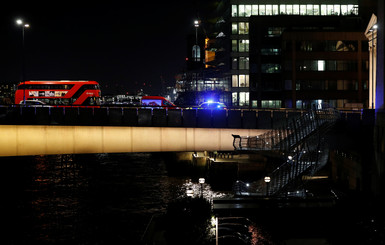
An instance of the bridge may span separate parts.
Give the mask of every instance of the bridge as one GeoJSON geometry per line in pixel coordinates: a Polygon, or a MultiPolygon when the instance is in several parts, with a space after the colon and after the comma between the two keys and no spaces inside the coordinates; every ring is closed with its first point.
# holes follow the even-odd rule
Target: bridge
{"type": "MultiPolygon", "coordinates": [[[[263,135],[275,128],[280,128],[293,118],[303,115],[307,111],[297,110],[208,110],[158,109],[111,107],[93,108],[65,107],[39,107],[11,106],[9,107],[0,107],[0,130],[2,134],[0,141],[0,156],[14,156],[48,154],[73,154],[96,153],[135,152],[155,152],[212,151],[233,151],[232,134],[247,136],[263,135]]],[[[360,120],[361,115],[356,113],[353,118],[360,120]]]]}
{"type": "Polygon", "coordinates": [[[9,107],[0,107],[0,130],[2,134],[0,141],[0,156],[15,156],[49,154],[115,153],[120,152],[174,152],[197,151],[233,151],[231,134],[252,135],[258,135],[266,132],[272,122],[271,117],[272,111],[261,112],[258,122],[257,111],[225,110],[178,110],[108,107],[104,108],[54,107],[36,107],[13,106],[9,107]],[[269,115],[264,119],[262,115],[269,115]]]}

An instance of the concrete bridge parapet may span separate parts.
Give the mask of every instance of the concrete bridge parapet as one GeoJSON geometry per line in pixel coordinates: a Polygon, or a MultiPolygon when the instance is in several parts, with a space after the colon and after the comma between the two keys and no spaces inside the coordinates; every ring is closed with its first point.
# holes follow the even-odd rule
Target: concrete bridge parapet
{"type": "Polygon", "coordinates": [[[256,129],[234,129],[212,128],[191,128],[169,127],[129,127],[95,126],[64,126],[42,125],[0,125],[0,131],[3,135],[0,138],[0,156],[15,156],[49,154],[73,154],[96,153],[140,152],[173,152],[196,151],[229,151],[234,149],[232,143],[233,143],[232,134],[249,135],[259,135],[264,133],[268,130],[256,129]]]}

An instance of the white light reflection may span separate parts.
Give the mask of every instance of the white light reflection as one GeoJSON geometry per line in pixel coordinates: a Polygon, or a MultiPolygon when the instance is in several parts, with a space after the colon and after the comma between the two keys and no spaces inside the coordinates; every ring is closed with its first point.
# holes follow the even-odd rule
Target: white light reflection
{"type": "Polygon", "coordinates": [[[186,196],[193,198],[197,198],[200,197],[201,189],[202,187],[202,197],[211,203],[213,203],[213,199],[216,198],[221,198],[229,196],[231,196],[231,194],[227,193],[213,191],[212,192],[211,187],[207,182],[203,185],[197,182],[192,182],[189,178],[182,186],[183,191],[180,193],[184,193],[177,198],[182,198],[186,196]]]}

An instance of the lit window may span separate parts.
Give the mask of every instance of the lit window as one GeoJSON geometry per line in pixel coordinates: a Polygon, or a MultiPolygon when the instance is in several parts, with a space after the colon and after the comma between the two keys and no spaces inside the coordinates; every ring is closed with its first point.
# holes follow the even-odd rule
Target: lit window
{"type": "Polygon", "coordinates": [[[239,17],[245,17],[246,16],[245,9],[245,5],[239,5],[239,12],[238,13],[239,17]]]}
{"type": "Polygon", "coordinates": [[[192,56],[194,61],[199,62],[200,60],[200,47],[198,45],[194,45],[192,51],[192,56]]]}
{"type": "Polygon", "coordinates": [[[327,5],[327,15],[333,15],[334,13],[334,6],[332,5],[327,5]]]}
{"type": "Polygon", "coordinates": [[[334,6],[334,13],[332,14],[336,15],[340,15],[341,12],[340,5],[336,4],[334,6]]]}
{"type": "Polygon", "coordinates": [[[273,15],[278,15],[279,14],[278,5],[273,5],[273,15]]]}
{"type": "Polygon", "coordinates": [[[249,52],[249,40],[239,40],[239,45],[238,49],[239,47],[238,51],[241,52],[249,52]]]}
{"type": "Polygon", "coordinates": [[[296,103],[296,108],[298,109],[302,109],[303,106],[302,101],[303,100],[297,100],[296,103]]]}
{"type": "Polygon", "coordinates": [[[300,15],[306,15],[306,5],[300,5],[300,15]]]}
{"type": "Polygon", "coordinates": [[[240,92],[239,95],[239,105],[242,106],[247,106],[249,103],[249,92],[240,92]]]}
{"type": "Polygon", "coordinates": [[[239,34],[248,34],[249,32],[249,23],[247,22],[239,22],[239,34]]]}
{"type": "Polygon", "coordinates": [[[249,75],[239,75],[239,87],[249,87],[249,75]]]}
{"type": "Polygon", "coordinates": [[[238,101],[238,99],[237,92],[233,92],[232,95],[232,103],[233,105],[237,105],[238,101]]]}
{"type": "Polygon", "coordinates": [[[348,15],[348,5],[341,5],[341,14],[344,15],[348,15]]]}
{"type": "Polygon", "coordinates": [[[354,5],[349,5],[347,6],[348,10],[348,15],[350,15],[354,13],[354,5]]]}
{"type": "Polygon", "coordinates": [[[300,13],[299,9],[300,9],[298,4],[294,4],[293,7],[293,15],[299,15],[300,13]]]}
{"type": "Polygon", "coordinates": [[[262,108],[280,108],[281,106],[281,101],[279,100],[262,100],[261,103],[262,108]]]}
{"type": "Polygon", "coordinates": [[[238,44],[237,40],[232,40],[232,52],[237,52],[238,50],[238,44]]]}
{"type": "Polygon", "coordinates": [[[266,10],[265,5],[259,5],[259,15],[266,15],[266,10]]]}
{"type": "Polygon", "coordinates": [[[291,15],[293,14],[293,5],[286,5],[286,14],[291,15]]]}
{"type": "Polygon", "coordinates": [[[249,57],[239,57],[239,69],[249,69],[249,57]]]}
{"type": "Polygon", "coordinates": [[[272,15],[272,5],[266,5],[266,15],[272,15]]]}
{"type": "Polygon", "coordinates": [[[286,11],[286,5],[285,4],[281,4],[280,7],[280,14],[283,15],[287,14],[286,11]]]}
{"type": "Polygon", "coordinates": [[[237,17],[238,16],[237,5],[232,5],[232,17],[237,17]]]}
{"type": "Polygon", "coordinates": [[[348,5],[348,14],[351,15],[358,15],[358,5],[348,5]]]}
{"type": "Polygon", "coordinates": [[[325,5],[321,5],[321,15],[324,15],[322,16],[327,15],[327,6],[325,5]]]}
{"type": "Polygon", "coordinates": [[[320,15],[320,12],[319,5],[313,5],[313,14],[316,15],[320,15]]]}
{"type": "Polygon", "coordinates": [[[252,12],[252,8],[251,5],[245,5],[245,15],[246,17],[250,17],[252,12]]]}
{"type": "Polygon", "coordinates": [[[238,87],[238,75],[232,75],[232,87],[238,87]]]}
{"type": "Polygon", "coordinates": [[[232,34],[235,34],[233,35],[238,34],[238,27],[237,23],[232,23],[232,34]]]}
{"type": "Polygon", "coordinates": [[[325,60],[318,60],[318,71],[325,71],[325,60]]]}
{"type": "Polygon", "coordinates": [[[306,4],[306,15],[313,15],[313,5],[312,4],[308,4],[307,6],[306,4]]]}
{"type": "Polygon", "coordinates": [[[252,15],[258,15],[258,5],[252,5],[252,15]]]}

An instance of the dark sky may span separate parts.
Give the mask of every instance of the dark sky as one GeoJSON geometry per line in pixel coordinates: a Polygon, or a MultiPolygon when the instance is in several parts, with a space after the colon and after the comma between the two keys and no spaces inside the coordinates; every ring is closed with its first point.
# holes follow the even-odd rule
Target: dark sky
{"type": "Polygon", "coordinates": [[[194,31],[193,22],[196,12],[196,5],[191,1],[179,0],[181,1],[128,1],[118,4],[107,1],[103,4],[85,4],[80,1],[76,2],[66,1],[55,1],[48,5],[36,3],[28,5],[10,6],[1,6],[0,11],[0,82],[9,81],[19,81],[21,77],[21,44],[22,36],[21,28],[14,23],[17,18],[22,18],[32,26],[25,30],[25,45],[26,49],[25,76],[26,80],[95,80],[101,83],[107,92],[110,88],[132,92],[146,84],[147,89],[152,86],[149,93],[156,93],[160,87],[162,75],[168,86],[174,84],[174,75],[183,70],[186,53],[186,37],[194,31]],[[121,85],[116,88],[115,84],[121,85]]]}

